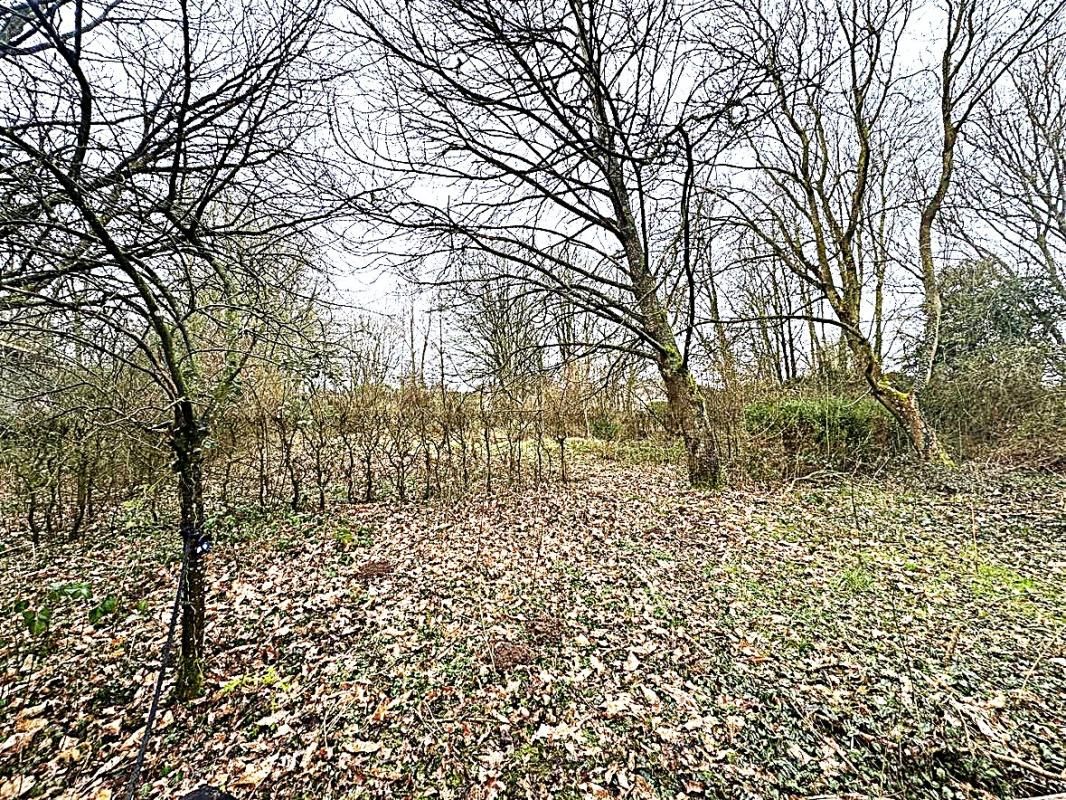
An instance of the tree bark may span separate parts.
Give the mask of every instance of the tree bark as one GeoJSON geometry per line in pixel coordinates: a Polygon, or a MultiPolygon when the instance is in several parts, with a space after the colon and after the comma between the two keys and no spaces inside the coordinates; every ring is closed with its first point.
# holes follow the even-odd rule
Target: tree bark
{"type": "Polygon", "coordinates": [[[943,145],[941,171],[936,190],[923,209],[919,223],[919,252],[922,269],[923,300],[922,307],[924,317],[923,334],[919,350],[918,368],[914,386],[900,405],[900,418],[908,430],[912,443],[923,461],[934,462],[949,466],[954,465],[932,430],[926,423],[918,405],[918,396],[931,380],[939,346],[940,330],[943,310],[938,277],[932,247],[932,229],[949,190],[954,167],[954,154],[958,131],[951,117],[951,108],[948,104],[950,80],[945,66],[943,112],[943,145]]]}
{"type": "Polygon", "coordinates": [[[206,437],[206,427],[197,418],[191,403],[186,400],[178,403],[172,444],[175,454],[174,466],[178,476],[180,523],[185,563],[184,590],[182,594],[181,621],[181,642],[175,694],[180,702],[197,697],[202,693],[204,676],[204,638],[206,595],[204,562],[198,546],[203,534],[204,516],[202,471],[203,443],[206,437]]]}
{"type": "Polygon", "coordinates": [[[935,431],[928,423],[919,405],[918,394],[913,390],[905,392],[892,388],[885,382],[884,386],[879,386],[873,393],[876,399],[897,418],[904,428],[913,447],[923,461],[939,464],[943,466],[953,466],[953,461],[942,445],[935,431]]]}
{"type": "Polygon", "coordinates": [[[689,484],[696,488],[718,488],[722,483],[721,467],[717,443],[710,421],[705,399],[693,375],[684,364],[660,363],[660,371],[667,392],[668,411],[672,425],[684,441],[689,484]]]}
{"type": "Polygon", "coordinates": [[[640,299],[648,332],[658,346],[656,362],[667,395],[668,413],[672,426],[681,436],[685,444],[690,485],[697,488],[716,488],[721,485],[722,479],[719,451],[703,393],[678,347],[676,338],[666,311],[659,302],[654,280],[646,273],[638,283],[637,295],[640,299]]]}
{"type": "Polygon", "coordinates": [[[870,342],[848,335],[846,339],[853,356],[860,367],[873,397],[891,414],[904,429],[914,450],[923,461],[953,467],[953,461],[920,408],[918,391],[914,388],[907,391],[895,387],[883,372],[880,359],[871,349],[870,342]]]}
{"type": "Polygon", "coordinates": [[[620,240],[623,245],[634,298],[643,318],[643,328],[656,347],[655,361],[666,391],[669,415],[673,425],[683,438],[686,450],[689,482],[694,488],[718,488],[722,483],[721,467],[717,441],[711,425],[705,399],[680,348],[668,313],[660,298],[658,282],[648,267],[647,253],[631,207],[620,167],[612,161],[606,175],[613,193],[620,240]]]}
{"type": "Polygon", "coordinates": [[[369,503],[374,501],[375,497],[374,491],[373,474],[372,454],[368,451],[365,455],[364,462],[364,475],[365,481],[364,502],[369,503]]]}

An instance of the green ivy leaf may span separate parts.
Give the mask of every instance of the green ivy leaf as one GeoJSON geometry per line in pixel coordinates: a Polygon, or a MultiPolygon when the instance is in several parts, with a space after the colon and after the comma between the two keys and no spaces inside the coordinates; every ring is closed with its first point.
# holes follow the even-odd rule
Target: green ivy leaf
{"type": "Polygon", "coordinates": [[[89,611],[89,619],[92,625],[96,625],[105,617],[113,613],[118,608],[118,598],[113,595],[108,595],[97,605],[89,611]]]}
{"type": "Polygon", "coordinates": [[[22,612],[23,617],[30,635],[36,637],[42,635],[48,630],[52,613],[49,607],[45,606],[35,611],[28,609],[22,612]]]}
{"type": "Polygon", "coordinates": [[[92,595],[91,585],[87,582],[71,582],[64,584],[57,584],[51,588],[50,595],[55,599],[59,599],[82,600],[91,599],[92,595]]]}

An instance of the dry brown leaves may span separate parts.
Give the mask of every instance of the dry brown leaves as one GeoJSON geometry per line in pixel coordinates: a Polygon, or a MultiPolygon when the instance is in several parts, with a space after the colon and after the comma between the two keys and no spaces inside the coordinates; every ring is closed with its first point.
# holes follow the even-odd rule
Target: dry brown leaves
{"type": "MultiPolygon", "coordinates": [[[[1060,788],[1010,763],[981,756],[989,748],[1053,773],[1066,767],[1066,642],[1063,638],[1066,541],[1055,533],[1066,492],[1061,484],[983,484],[945,500],[908,486],[863,484],[799,488],[787,493],[729,491],[716,495],[691,492],[670,469],[590,464],[580,482],[454,503],[339,509],[324,520],[294,519],[268,541],[220,541],[210,563],[208,695],[188,707],[167,706],[148,753],[146,792],[170,798],[207,782],[244,797],[298,798],[411,797],[617,797],[862,795],[922,797],[1043,794],[1060,788]],[[373,533],[356,546],[340,546],[334,532],[358,527],[373,533]]],[[[120,793],[136,750],[172,591],[174,542],[140,540],[94,550],[92,543],[55,550],[45,559],[0,562],[0,583],[36,604],[58,581],[89,580],[97,595],[121,595],[120,613],[97,628],[76,601],[57,605],[48,637],[33,640],[10,614],[0,636],[0,797],[91,798],[120,793]]]]}

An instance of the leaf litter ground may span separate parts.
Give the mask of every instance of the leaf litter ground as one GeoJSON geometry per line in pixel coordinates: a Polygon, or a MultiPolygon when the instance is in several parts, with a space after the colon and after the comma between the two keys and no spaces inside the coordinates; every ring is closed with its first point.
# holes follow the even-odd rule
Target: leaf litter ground
{"type": "MultiPolygon", "coordinates": [[[[944,481],[839,479],[834,485],[708,494],[690,491],[672,468],[591,462],[574,483],[452,503],[353,506],[316,517],[283,517],[229,529],[210,558],[208,692],[198,703],[166,707],[150,747],[143,797],[173,797],[203,782],[224,787],[239,798],[746,797],[1026,797],[1066,790],[1066,481],[1020,473],[965,472],[944,481]]],[[[171,539],[146,537],[64,546],[33,557],[17,550],[0,561],[6,608],[0,643],[0,797],[120,798],[140,737],[177,565],[171,539]],[[34,636],[11,607],[15,599],[54,606],[47,634],[34,636]],[[117,610],[91,623],[88,612],[106,595],[118,598],[117,610]],[[55,586],[89,583],[94,599],[69,591],[57,598],[55,586]]]]}

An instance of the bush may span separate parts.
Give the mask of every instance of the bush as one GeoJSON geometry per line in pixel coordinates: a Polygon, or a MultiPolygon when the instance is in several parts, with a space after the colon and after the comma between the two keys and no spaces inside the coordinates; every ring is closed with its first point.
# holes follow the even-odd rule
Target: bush
{"type": "Polygon", "coordinates": [[[605,415],[601,415],[591,419],[589,423],[589,430],[593,437],[605,441],[614,441],[618,438],[621,431],[621,426],[616,420],[609,416],[605,415]]]}
{"type": "Polygon", "coordinates": [[[868,397],[854,399],[838,396],[821,398],[800,397],[760,401],[747,405],[744,410],[744,426],[757,450],[780,462],[779,473],[797,475],[821,468],[849,470],[874,463],[888,451],[895,450],[899,445],[893,419],[876,401],[868,397]]]}
{"type": "Polygon", "coordinates": [[[1004,346],[985,348],[953,363],[951,369],[939,368],[922,396],[923,406],[931,422],[945,440],[966,456],[1002,455],[1012,463],[1030,463],[1035,466],[1057,466],[1066,463],[1066,391],[1062,386],[1044,380],[1049,365],[1046,349],[1030,345],[1004,346]]]}
{"type": "Polygon", "coordinates": [[[932,380],[921,396],[924,411],[943,439],[962,455],[1000,458],[1015,464],[1060,468],[1066,464],[1066,354],[1055,336],[1055,323],[1066,312],[1058,295],[1044,282],[1018,276],[995,261],[974,261],[946,268],[941,276],[943,311],[938,355],[932,380]]]}

